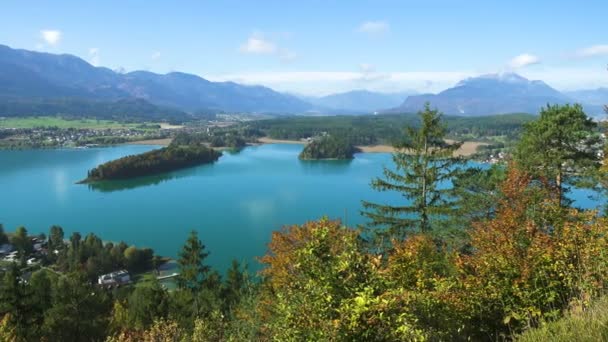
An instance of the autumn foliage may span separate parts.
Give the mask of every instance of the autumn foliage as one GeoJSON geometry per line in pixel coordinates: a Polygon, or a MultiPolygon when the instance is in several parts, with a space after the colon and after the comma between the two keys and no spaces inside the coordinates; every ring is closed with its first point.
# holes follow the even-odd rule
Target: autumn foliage
{"type": "Polygon", "coordinates": [[[403,241],[393,241],[392,249],[382,254],[375,254],[366,249],[359,232],[327,219],[289,227],[273,234],[268,254],[260,260],[265,264],[262,300],[258,309],[263,322],[262,336],[267,339],[296,340],[484,340],[509,339],[522,331],[560,317],[568,310],[584,310],[592,299],[602,295],[608,275],[608,223],[594,212],[582,212],[560,206],[555,188],[511,165],[500,190],[502,194],[493,219],[477,222],[469,229],[467,246],[461,250],[448,249],[433,236],[424,234],[412,235],[403,241]]]}

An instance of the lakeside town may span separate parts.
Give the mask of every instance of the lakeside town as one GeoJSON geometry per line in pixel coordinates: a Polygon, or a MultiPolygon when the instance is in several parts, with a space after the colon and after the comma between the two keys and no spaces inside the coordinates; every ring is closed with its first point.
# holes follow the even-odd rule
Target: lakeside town
{"type": "Polygon", "coordinates": [[[49,237],[44,234],[30,235],[25,227],[19,227],[12,233],[5,233],[0,223],[0,272],[4,274],[12,268],[18,269],[21,281],[28,283],[33,273],[37,271],[44,270],[57,274],[69,273],[72,268],[69,264],[75,259],[84,258],[87,266],[87,274],[91,281],[99,286],[107,288],[116,288],[153,280],[157,280],[165,289],[170,290],[175,288],[174,278],[178,276],[176,262],[172,259],[155,255],[153,251],[147,248],[139,249],[134,246],[128,246],[124,243],[103,242],[93,234],[89,234],[83,239],[78,232],[73,233],[69,239],[63,239],[63,231],[61,227],[55,226],[51,227],[49,237]],[[123,259],[113,265],[99,261],[105,253],[119,259],[123,259]]]}

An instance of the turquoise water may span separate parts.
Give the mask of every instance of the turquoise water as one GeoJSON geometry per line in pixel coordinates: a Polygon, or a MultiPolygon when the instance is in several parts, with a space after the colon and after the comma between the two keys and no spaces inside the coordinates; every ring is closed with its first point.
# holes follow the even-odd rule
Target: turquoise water
{"type": "MultiPolygon", "coordinates": [[[[210,252],[209,263],[221,270],[227,268],[232,258],[247,262],[255,268],[255,257],[263,255],[272,232],[287,224],[298,224],[325,216],[341,219],[351,225],[365,222],[359,214],[361,199],[383,202],[399,200],[399,195],[375,192],[369,186],[371,178],[381,175],[383,165],[391,165],[390,154],[358,154],[353,161],[301,161],[297,158],[302,146],[277,144],[249,147],[236,154],[225,153],[217,163],[188,169],[159,176],[121,182],[101,184],[95,187],[74,183],[86,176],[87,170],[101,163],[130,154],[141,153],[158,147],[133,145],[91,149],[0,151],[0,222],[10,231],[23,224],[32,233],[48,233],[49,226],[56,224],[63,227],[67,236],[76,230],[84,235],[91,231],[107,241],[123,241],[142,247],[151,247],[160,255],[175,256],[191,230],[195,229],[210,252]]],[[[577,204],[590,208],[595,202],[587,198],[585,192],[576,192],[577,204]]]]}

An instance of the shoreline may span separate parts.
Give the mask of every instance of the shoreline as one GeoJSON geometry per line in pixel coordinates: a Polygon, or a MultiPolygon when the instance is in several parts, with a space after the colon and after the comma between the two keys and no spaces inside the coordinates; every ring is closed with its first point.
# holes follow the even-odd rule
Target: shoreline
{"type": "MultiPolygon", "coordinates": [[[[162,139],[154,139],[131,141],[110,145],[101,145],[98,147],[104,147],[130,145],[153,145],[166,147],[171,143],[172,139],[170,138],[164,138],[162,139]]],[[[358,145],[354,146],[359,150],[357,153],[391,153],[395,152],[394,146],[386,145],[358,145]]],[[[470,156],[474,154],[479,146],[488,145],[488,143],[471,141],[467,141],[455,152],[455,156],[470,156]]],[[[308,142],[301,140],[294,140],[274,139],[266,137],[263,137],[258,139],[257,143],[248,144],[247,146],[257,146],[267,144],[285,144],[304,145],[308,142]]],[[[41,147],[35,148],[25,147],[19,149],[62,149],[66,148],[71,149],[87,148],[85,147],[48,146],[50,147],[41,147]]],[[[213,147],[217,150],[225,150],[230,148],[224,147],[213,147]]]]}
{"type": "MultiPolygon", "coordinates": [[[[388,145],[358,145],[354,146],[360,151],[357,153],[391,153],[395,152],[395,147],[388,145]]],[[[476,153],[478,147],[484,145],[488,145],[488,143],[471,141],[467,141],[455,152],[455,156],[470,156],[476,153]]],[[[257,140],[262,144],[300,144],[302,145],[307,143],[301,140],[298,141],[294,140],[289,140],[275,139],[264,137],[257,140]]],[[[451,139],[447,142],[453,142],[451,139]]]]}

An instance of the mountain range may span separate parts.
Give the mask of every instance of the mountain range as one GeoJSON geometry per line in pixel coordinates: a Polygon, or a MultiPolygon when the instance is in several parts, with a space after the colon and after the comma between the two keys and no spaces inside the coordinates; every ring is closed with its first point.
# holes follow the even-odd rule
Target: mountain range
{"type": "Polygon", "coordinates": [[[589,114],[598,114],[602,112],[602,104],[608,103],[608,89],[584,90],[562,93],[539,80],[529,80],[514,73],[489,74],[463,80],[456,85],[437,94],[385,93],[357,90],[320,97],[301,97],[279,92],[264,86],[244,85],[232,82],[212,82],[196,75],[179,72],[160,74],[147,71],[118,72],[102,67],[96,67],[76,56],[65,54],[60,55],[12,48],[0,44],[0,116],[23,115],[51,115],[58,114],[121,117],[132,115],[139,119],[169,119],[175,121],[187,120],[198,112],[220,111],[233,112],[284,114],[352,114],[418,112],[426,101],[446,114],[472,116],[519,112],[536,114],[542,105],[581,102],[589,114]]]}
{"type": "Polygon", "coordinates": [[[280,93],[266,87],[241,85],[233,82],[212,82],[195,75],[178,72],[160,74],[144,71],[136,71],[122,74],[103,67],[96,67],[77,57],[65,54],[60,55],[13,49],[0,44],[0,98],[17,98],[30,97],[48,99],[61,97],[66,98],[78,98],[102,101],[114,101],[127,98],[135,98],[142,99],[156,105],[170,107],[189,112],[205,109],[214,109],[230,111],[279,113],[284,112],[303,112],[312,108],[311,104],[291,95],[280,93]]]}
{"type": "Polygon", "coordinates": [[[505,73],[489,74],[463,80],[453,87],[436,94],[427,94],[410,96],[399,106],[387,112],[413,112],[419,110],[426,102],[430,102],[432,106],[447,114],[467,116],[475,116],[491,114],[518,113],[538,113],[540,108],[549,104],[560,104],[581,102],[589,114],[596,115],[601,112],[600,103],[608,103],[608,94],[599,95],[595,92],[590,92],[595,95],[593,102],[586,101],[593,96],[587,95],[590,91],[564,94],[556,90],[542,81],[536,80],[529,80],[515,73],[509,72],[505,73]]]}

